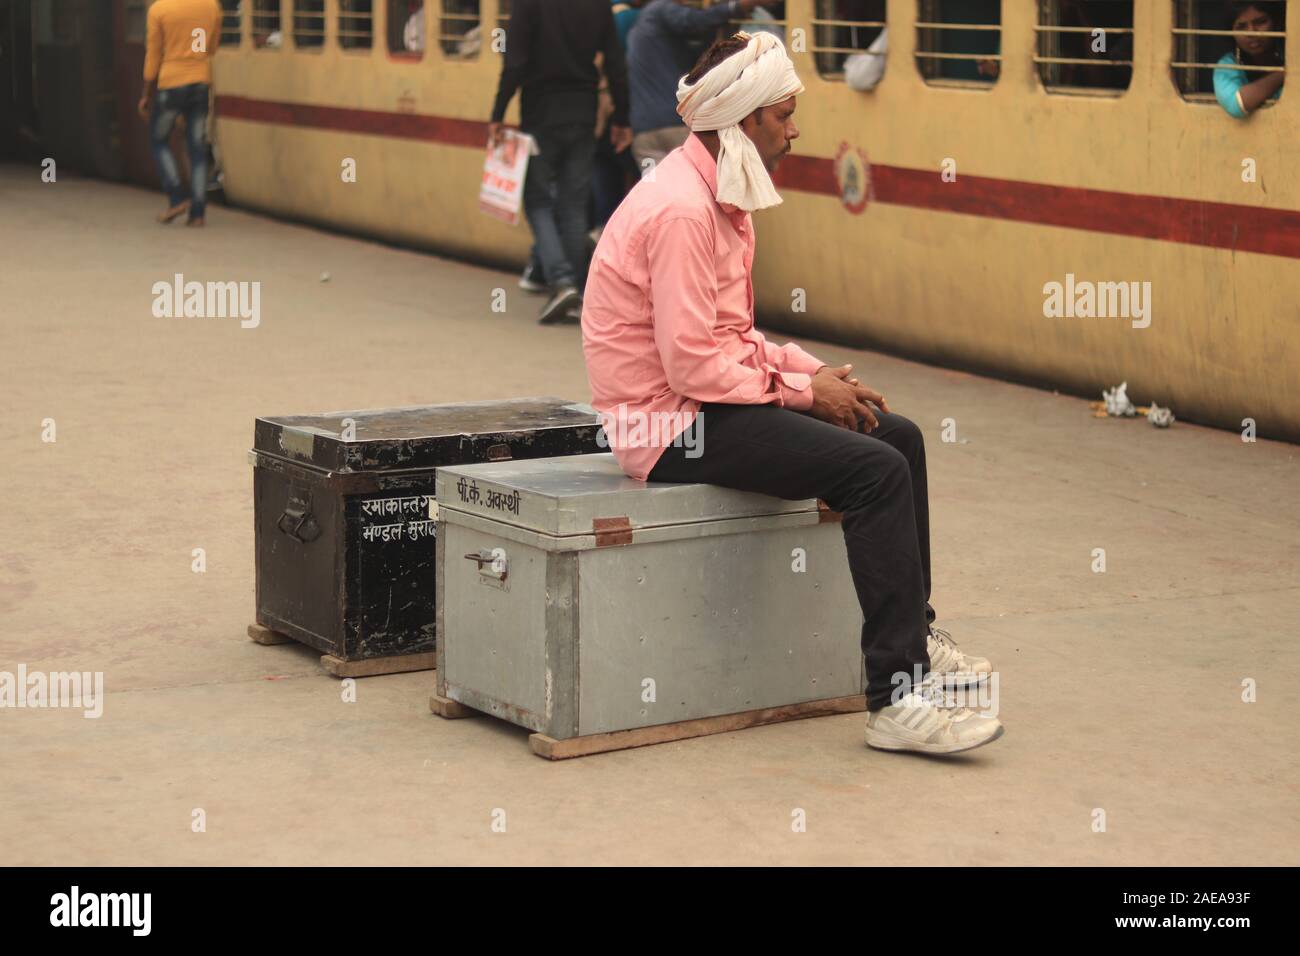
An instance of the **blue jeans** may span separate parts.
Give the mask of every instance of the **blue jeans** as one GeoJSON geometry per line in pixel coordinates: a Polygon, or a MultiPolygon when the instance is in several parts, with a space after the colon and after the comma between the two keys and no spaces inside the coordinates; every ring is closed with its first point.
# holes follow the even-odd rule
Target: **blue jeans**
{"type": "Polygon", "coordinates": [[[206,135],[209,105],[209,86],[205,84],[190,84],[157,91],[149,125],[151,148],[160,173],[163,188],[173,208],[185,200],[183,184],[169,142],[177,117],[184,116],[186,124],[185,136],[191,171],[189,219],[204,217],[208,171],[206,135]]]}
{"type": "Polygon", "coordinates": [[[554,288],[581,285],[586,269],[587,247],[587,217],[595,143],[592,122],[528,130],[537,140],[540,154],[530,157],[524,188],[524,210],[534,235],[536,250],[547,282],[554,288]]]}

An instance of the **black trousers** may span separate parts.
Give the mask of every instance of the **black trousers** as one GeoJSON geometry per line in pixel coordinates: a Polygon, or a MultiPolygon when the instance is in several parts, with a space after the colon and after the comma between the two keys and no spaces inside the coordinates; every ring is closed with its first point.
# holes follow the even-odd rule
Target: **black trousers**
{"type": "Polygon", "coordinates": [[[935,615],[929,603],[931,585],[927,477],[923,435],[913,422],[897,414],[878,413],[879,427],[870,434],[854,433],[801,413],[770,405],[704,404],[693,430],[696,457],[687,457],[685,443],[668,447],[648,477],[652,481],[707,483],[794,500],[818,497],[843,515],[842,527],[852,576],[863,616],[861,646],[867,665],[869,711],[887,706],[896,687],[906,690],[916,675],[929,672],[926,632],[935,615]]]}

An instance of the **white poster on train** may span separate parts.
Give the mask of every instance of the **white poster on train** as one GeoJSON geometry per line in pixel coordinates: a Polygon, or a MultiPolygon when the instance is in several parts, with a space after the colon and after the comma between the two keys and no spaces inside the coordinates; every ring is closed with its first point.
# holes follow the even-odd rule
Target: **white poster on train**
{"type": "Polygon", "coordinates": [[[536,153],[536,143],[530,135],[513,130],[504,130],[497,145],[487,150],[480,189],[479,200],[480,210],[514,225],[519,222],[523,189],[530,154],[536,153]]]}

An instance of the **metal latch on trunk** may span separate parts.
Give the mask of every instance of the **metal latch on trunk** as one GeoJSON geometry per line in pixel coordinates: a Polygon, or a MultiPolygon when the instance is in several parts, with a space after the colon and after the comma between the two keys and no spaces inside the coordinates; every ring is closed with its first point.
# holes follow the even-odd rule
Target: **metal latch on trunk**
{"type": "Polygon", "coordinates": [[[314,540],[320,535],[320,528],[311,510],[310,492],[295,488],[291,488],[288,501],[283,512],[277,522],[277,526],[281,532],[304,544],[314,540]]]}
{"type": "Polygon", "coordinates": [[[465,554],[463,558],[476,562],[481,577],[500,582],[504,582],[508,574],[508,560],[504,549],[498,547],[465,554]]]}

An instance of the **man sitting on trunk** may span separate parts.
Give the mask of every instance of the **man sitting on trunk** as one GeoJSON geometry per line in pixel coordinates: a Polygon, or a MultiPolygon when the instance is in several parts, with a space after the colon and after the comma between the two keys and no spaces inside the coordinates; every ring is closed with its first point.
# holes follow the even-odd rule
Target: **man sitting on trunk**
{"type": "Polygon", "coordinates": [[[651,426],[655,442],[629,446],[625,428],[606,428],[612,450],[627,475],[641,480],[707,483],[789,499],[821,498],[842,515],[851,573],[864,618],[860,642],[867,661],[867,744],[880,749],[952,754],[990,742],[1003,734],[1001,722],[953,705],[945,689],[976,684],[992,673],[988,661],[961,653],[946,632],[931,627],[928,501],[925,454],[921,433],[911,421],[891,412],[885,397],[850,377],[851,367],[830,368],[794,344],[776,347],[754,328],[751,276],[754,242],[750,212],[781,203],[769,176],[799,134],[792,117],[802,86],[780,41],[769,34],[738,34],[714,44],[678,85],[678,111],[693,134],[632,190],[608,223],[593,258],[582,317],[584,349],[594,405],[607,420],[670,420],[703,430],[702,455],[651,426]]]}

